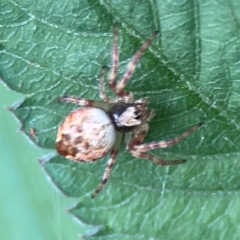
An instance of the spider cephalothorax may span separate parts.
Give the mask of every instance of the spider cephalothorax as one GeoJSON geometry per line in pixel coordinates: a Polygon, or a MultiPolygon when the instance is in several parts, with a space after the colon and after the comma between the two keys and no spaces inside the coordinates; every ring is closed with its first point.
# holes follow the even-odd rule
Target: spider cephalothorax
{"type": "Polygon", "coordinates": [[[149,113],[148,109],[147,108],[144,103],[130,103],[120,102],[113,105],[109,112],[109,115],[117,131],[124,132],[129,132],[133,131],[136,127],[143,123],[148,121],[149,113]]]}
{"type": "Polygon", "coordinates": [[[92,162],[102,158],[110,152],[110,158],[100,183],[95,191],[92,195],[93,198],[99,193],[107,181],[116,158],[124,135],[126,135],[126,150],[136,158],[144,158],[161,165],[170,165],[184,163],[186,160],[178,160],[166,161],[147,152],[152,149],[168,147],[174,145],[200,127],[202,123],[199,123],[180,135],[170,140],[165,140],[144,144],[142,143],[148,131],[148,122],[154,117],[154,110],[148,109],[149,98],[142,98],[135,101],[132,93],[124,89],[127,82],[130,78],[140,57],[156,36],[158,32],[154,32],[144,43],[131,59],[123,76],[119,81],[115,80],[118,67],[118,25],[115,23],[114,32],[114,37],[112,51],[112,66],[108,78],[109,86],[116,96],[112,98],[107,97],[104,86],[104,78],[105,68],[103,67],[100,74],[99,83],[100,96],[101,101],[90,100],[88,99],[65,96],[58,99],[61,101],[74,103],[83,106],[71,112],[60,125],[56,140],[56,148],[59,153],[69,159],[81,162],[92,162]]]}

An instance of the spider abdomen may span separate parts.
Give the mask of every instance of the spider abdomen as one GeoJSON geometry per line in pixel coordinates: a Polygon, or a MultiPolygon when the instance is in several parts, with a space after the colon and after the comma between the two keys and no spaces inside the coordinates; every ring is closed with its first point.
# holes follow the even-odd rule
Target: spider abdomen
{"type": "Polygon", "coordinates": [[[58,132],[56,140],[56,148],[59,153],[67,158],[77,161],[94,161],[99,159],[106,155],[112,148],[116,139],[116,135],[114,127],[109,116],[102,110],[98,108],[90,107],[86,107],[82,108],[79,108],[71,112],[65,119],[60,126],[58,132]]]}

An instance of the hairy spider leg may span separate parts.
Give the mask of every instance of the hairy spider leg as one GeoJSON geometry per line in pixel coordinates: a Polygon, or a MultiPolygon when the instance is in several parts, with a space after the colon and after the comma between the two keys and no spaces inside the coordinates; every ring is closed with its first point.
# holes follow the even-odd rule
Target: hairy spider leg
{"type": "Polygon", "coordinates": [[[91,196],[92,198],[96,197],[96,195],[100,192],[107,182],[116,159],[120,146],[122,137],[122,133],[117,132],[116,141],[114,145],[112,151],[111,149],[110,157],[108,161],[103,175],[101,181],[98,186],[94,192],[91,196]]]}
{"type": "Polygon", "coordinates": [[[174,137],[173,139],[167,140],[157,141],[155,142],[138,145],[136,145],[134,146],[134,150],[142,152],[145,152],[154,149],[160,148],[164,148],[172,146],[176,144],[182,140],[184,138],[188,136],[193,132],[197,130],[198,128],[202,126],[202,123],[200,122],[189,129],[183,133],[178,136],[174,137]]]}
{"type": "Polygon", "coordinates": [[[145,151],[146,150],[139,150],[135,148],[142,145],[138,145],[143,142],[144,139],[147,134],[148,130],[148,126],[146,123],[142,125],[136,130],[135,134],[130,142],[127,147],[127,149],[130,153],[133,156],[137,158],[141,158],[149,160],[157,164],[162,165],[172,165],[184,163],[187,160],[176,160],[166,161],[145,151]]]}
{"type": "Polygon", "coordinates": [[[119,57],[118,48],[118,32],[119,26],[118,28],[118,23],[115,23],[113,30],[113,44],[111,53],[112,59],[112,66],[109,72],[108,79],[109,83],[109,87],[115,92],[116,82],[117,81],[115,81],[118,68],[119,57]]]}
{"type": "MultiPolygon", "coordinates": [[[[150,103],[150,99],[149,97],[146,97],[139,99],[134,102],[134,104],[148,104],[150,103]]],[[[155,110],[151,109],[150,110],[148,117],[146,118],[146,122],[149,122],[155,115],[155,110]]]]}
{"type": "Polygon", "coordinates": [[[106,103],[110,103],[123,102],[133,102],[133,96],[131,94],[122,98],[116,97],[109,97],[107,96],[104,84],[104,79],[105,71],[106,67],[104,66],[103,66],[100,71],[98,87],[99,89],[99,96],[102,101],[106,103]]]}
{"type": "Polygon", "coordinates": [[[158,33],[158,31],[155,31],[143,44],[141,47],[134,55],[131,59],[127,66],[127,68],[123,76],[117,83],[116,87],[114,88],[114,92],[119,96],[123,96],[128,94],[128,91],[124,90],[125,85],[126,85],[128,80],[131,78],[132,74],[136,67],[137,63],[139,59],[143,53],[148,47],[152,42],[158,33]]]}
{"type": "Polygon", "coordinates": [[[88,106],[100,108],[104,110],[108,110],[109,106],[109,104],[104,102],[92,100],[83,98],[79,98],[71,96],[65,96],[58,98],[58,101],[61,102],[65,102],[72,103],[82,106],[88,106]]]}
{"type": "Polygon", "coordinates": [[[154,163],[161,165],[172,165],[181,164],[187,161],[185,160],[175,160],[167,161],[162,159],[147,152],[139,152],[134,150],[130,152],[132,156],[136,157],[137,158],[141,158],[149,160],[153,162],[154,163]]]}

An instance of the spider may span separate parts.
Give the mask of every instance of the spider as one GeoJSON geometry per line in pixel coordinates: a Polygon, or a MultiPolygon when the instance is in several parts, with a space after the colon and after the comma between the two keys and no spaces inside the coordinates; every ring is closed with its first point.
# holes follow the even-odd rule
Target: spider
{"type": "Polygon", "coordinates": [[[126,149],[132,156],[149,160],[157,164],[164,165],[171,165],[184,163],[187,160],[178,160],[166,161],[148,152],[149,150],[169,147],[174,145],[200,127],[201,123],[195,125],[180,135],[172,139],[159,141],[148,143],[142,143],[148,131],[148,122],[154,117],[154,110],[148,109],[149,97],[142,98],[134,101],[133,93],[125,90],[125,86],[130,78],[140,57],[154,39],[158,33],[156,30],[143,44],[131,59],[123,76],[119,81],[115,81],[118,68],[119,57],[118,50],[118,24],[116,23],[113,30],[113,43],[111,55],[112,59],[112,66],[109,73],[108,78],[109,87],[116,96],[114,97],[108,97],[105,92],[104,81],[105,67],[102,67],[99,78],[99,94],[101,101],[98,101],[70,96],[59,97],[59,101],[73,103],[82,106],[70,112],[60,126],[58,130],[56,141],[56,148],[58,153],[69,159],[80,162],[92,162],[100,159],[110,152],[110,157],[108,161],[102,178],[98,186],[92,195],[93,198],[100,192],[106,183],[109,177],[117,156],[123,136],[125,135],[126,149]]]}

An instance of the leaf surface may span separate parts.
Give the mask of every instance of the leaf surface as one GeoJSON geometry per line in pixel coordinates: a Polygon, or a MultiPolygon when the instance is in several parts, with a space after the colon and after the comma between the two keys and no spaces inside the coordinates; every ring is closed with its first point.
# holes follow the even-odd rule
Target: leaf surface
{"type": "MultiPolygon", "coordinates": [[[[118,78],[122,75],[130,58],[152,32],[159,29],[160,33],[149,49],[144,53],[132,78],[126,88],[135,93],[135,99],[147,96],[152,100],[150,106],[156,110],[156,115],[150,124],[150,130],[145,142],[172,138],[198,122],[204,121],[203,127],[174,147],[152,151],[165,159],[188,159],[185,165],[162,167],[145,160],[135,159],[126,153],[123,146],[106,187],[96,199],[92,200],[89,196],[96,187],[105,167],[107,157],[92,164],[74,163],[58,156],[42,160],[46,172],[62,192],[72,197],[80,197],[80,202],[70,211],[84,223],[102,227],[85,235],[97,232],[91,239],[200,239],[214,239],[236,239],[240,234],[238,229],[240,204],[239,195],[240,182],[239,178],[240,166],[239,132],[240,106],[240,40],[239,36],[240,16],[240,4],[239,0],[225,1],[221,0],[201,1],[130,1],[124,0],[106,1],[81,0],[30,2],[25,0],[13,1],[2,0],[0,4],[0,73],[2,79],[12,90],[26,94],[26,98],[12,107],[12,111],[21,121],[24,132],[40,147],[54,149],[57,128],[66,115],[77,106],[70,104],[58,104],[55,99],[64,95],[80,96],[91,99],[98,99],[97,81],[101,66],[105,65],[110,69],[111,61],[112,27],[116,20],[121,23],[119,42],[120,62],[118,78]],[[32,128],[36,131],[36,136],[30,132],[32,128]]],[[[113,94],[108,90],[109,96],[113,94]]]]}

